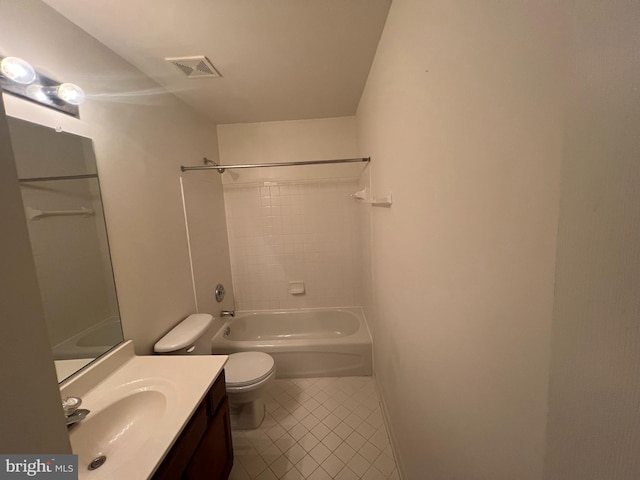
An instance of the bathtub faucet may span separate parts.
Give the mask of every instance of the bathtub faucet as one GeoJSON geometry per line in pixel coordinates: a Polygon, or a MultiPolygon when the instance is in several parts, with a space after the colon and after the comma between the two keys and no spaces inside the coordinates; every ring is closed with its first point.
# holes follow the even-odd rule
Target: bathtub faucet
{"type": "Polygon", "coordinates": [[[223,310],[219,313],[222,318],[231,317],[235,317],[235,311],[233,310],[231,311],[223,310]]]}

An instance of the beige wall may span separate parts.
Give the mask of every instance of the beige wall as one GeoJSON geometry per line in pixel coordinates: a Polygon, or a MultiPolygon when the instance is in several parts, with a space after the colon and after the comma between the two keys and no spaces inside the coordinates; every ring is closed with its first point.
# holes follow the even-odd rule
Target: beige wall
{"type": "Polygon", "coordinates": [[[0,351],[0,383],[3,387],[0,399],[0,422],[2,429],[0,436],[0,452],[5,454],[67,453],[71,451],[60,402],[60,396],[44,321],[44,317],[22,204],[2,100],[0,97],[0,206],[0,220],[3,230],[0,240],[0,317],[2,321],[2,347],[0,351]]]}
{"type": "Polygon", "coordinates": [[[570,11],[571,79],[567,109],[555,298],[546,465],[546,480],[640,479],[640,312],[640,118],[638,82],[640,75],[640,4],[636,2],[613,2],[581,1],[570,11]]]}
{"type": "Polygon", "coordinates": [[[372,195],[393,192],[393,207],[371,209],[373,290],[376,340],[374,346],[377,378],[392,427],[391,431],[406,479],[448,479],[537,480],[542,477],[557,218],[562,134],[562,87],[559,74],[563,59],[554,9],[544,2],[456,1],[394,0],[357,114],[361,155],[371,155],[372,195]]]}
{"type": "Polygon", "coordinates": [[[211,313],[216,319],[219,329],[226,320],[218,316],[222,309],[234,310],[234,292],[233,288],[222,185],[217,172],[195,172],[184,173],[182,177],[185,211],[188,228],[192,270],[198,311],[211,313]],[[225,287],[226,294],[222,302],[218,304],[215,298],[215,289],[219,283],[225,287]]]}
{"type": "MultiPolygon", "coordinates": [[[[129,64],[38,0],[7,0],[0,7],[0,52],[24,58],[53,77],[80,84],[90,97],[81,107],[82,120],[76,120],[30,103],[6,96],[8,114],[51,126],[61,126],[66,130],[90,137],[94,140],[125,337],[134,340],[137,353],[149,353],[155,341],[181,319],[195,310],[194,290],[192,284],[179,177],[180,164],[199,164],[202,157],[217,158],[216,130],[174,97],[168,95],[129,64]]],[[[211,235],[209,243],[213,252],[217,242],[226,242],[225,228],[221,225],[211,235]]],[[[207,284],[214,285],[220,274],[212,271],[207,284]]],[[[205,204],[212,200],[207,192],[202,200],[205,204]]],[[[194,184],[195,191],[190,192],[192,199],[200,187],[194,184]]],[[[220,194],[218,200],[218,209],[223,201],[220,194]]]]}

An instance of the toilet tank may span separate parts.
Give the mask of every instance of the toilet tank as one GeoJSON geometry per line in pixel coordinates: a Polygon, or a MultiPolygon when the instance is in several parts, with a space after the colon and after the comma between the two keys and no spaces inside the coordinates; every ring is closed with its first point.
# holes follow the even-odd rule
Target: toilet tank
{"type": "Polygon", "coordinates": [[[213,318],[210,314],[205,314],[199,313],[190,315],[182,321],[166,334],[154,345],[154,352],[158,354],[185,355],[185,354],[200,355],[209,355],[212,353],[211,346],[211,341],[214,332],[212,332],[213,318]]]}

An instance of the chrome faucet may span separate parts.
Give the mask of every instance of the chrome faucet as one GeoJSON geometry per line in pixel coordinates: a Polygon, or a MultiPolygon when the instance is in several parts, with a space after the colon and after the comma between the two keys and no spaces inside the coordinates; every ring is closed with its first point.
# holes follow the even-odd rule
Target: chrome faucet
{"type": "Polygon", "coordinates": [[[66,425],[69,426],[74,424],[84,419],[90,412],[89,410],[79,408],[82,402],[81,398],[77,397],[67,397],[62,400],[62,405],[63,409],[66,419],[66,425]]]}
{"type": "Polygon", "coordinates": [[[220,312],[220,316],[223,318],[230,317],[235,317],[235,311],[233,310],[229,311],[227,310],[223,310],[220,312]]]}

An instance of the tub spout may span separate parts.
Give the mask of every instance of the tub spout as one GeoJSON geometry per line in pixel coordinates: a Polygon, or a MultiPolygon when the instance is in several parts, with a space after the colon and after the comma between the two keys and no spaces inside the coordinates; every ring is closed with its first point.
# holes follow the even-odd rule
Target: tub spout
{"type": "Polygon", "coordinates": [[[231,311],[223,310],[220,312],[220,316],[224,318],[229,317],[235,317],[235,311],[233,310],[231,311]]]}

